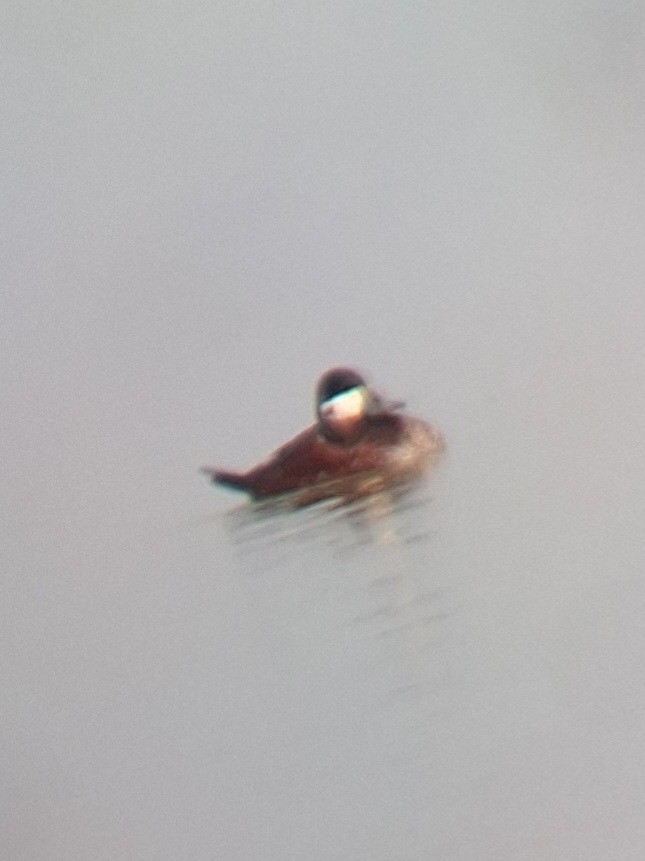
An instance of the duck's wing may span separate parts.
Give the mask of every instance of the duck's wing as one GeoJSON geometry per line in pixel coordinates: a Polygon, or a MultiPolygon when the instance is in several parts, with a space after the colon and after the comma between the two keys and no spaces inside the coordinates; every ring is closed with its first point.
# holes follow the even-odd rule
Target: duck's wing
{"type": "Polygon", "coordinates": [[[249,493],[255,500],[290,491],[318,481],[320,476],[333,467],[337,468],[347,456],[340,450],[335,454],[329,445],[321,444],[314,424],[275,451],[269,457],[244,472],[236,472],[208,466],[201,469],[214,483],[233,489],[249,493]]]}
{"type": "MultiPolygon", "coordinates": [[[[317,425],[312,425],[273,453],[265,460],[242,473],[207,467],[202,469],[214,482],[233,489],[247,492],[256,500],[332,482],[342,482],[355,473],[377,468],[379,464],[381,447],[372,440],[364,444],[344,445],[331,443],[319,435],[317,425]]],[[[371,420],[379,425],[383,423],[383,417],[371,420]]]]}
{"type": "Polygon", "coordinates": [[[351,462],[351,453],[347,448],[331,444],[320,437],[316,425],[312,425],[274,452],[270,457],[247,472],[243,477],[257,497],[265,497],[306,487],[331,478],[348,470],[351,462]]]}

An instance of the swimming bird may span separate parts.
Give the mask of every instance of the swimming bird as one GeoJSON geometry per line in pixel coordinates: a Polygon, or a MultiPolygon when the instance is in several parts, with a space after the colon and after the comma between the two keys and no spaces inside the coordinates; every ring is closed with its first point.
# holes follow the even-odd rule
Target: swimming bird
{"type": "Polygon", "coordinates": [[[362,375],[350,367],[334,367],[325,372],[318,382],[315,398],[316,422],[279,448],[260,463],[241,473],[212,467],[202,469],[217,484],[248,493],[255,502],[289,495],[294,508],[331,498],[348,501],[394,486],[405,484],[421,474],[435,461],[443,446],[441,434],[427,422],[401,413],[404,403],[387,401],[367,385],[362,375]]]}

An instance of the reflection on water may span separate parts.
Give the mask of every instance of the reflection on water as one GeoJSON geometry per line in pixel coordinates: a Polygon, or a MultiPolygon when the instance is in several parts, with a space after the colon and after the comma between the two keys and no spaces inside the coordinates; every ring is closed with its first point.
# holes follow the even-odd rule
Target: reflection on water
{"type": "Polygon", "coordinates": [[[359,648],[385,687],[379,685],[384,696],[419,693],[430,677],[445,676],[445,665],[435,653],[441,644],[451,606],[443,583],[442,542],[437,540],[439,505],[427,488],[420,485],[379,493],[342,506],[329,501],[294,511],[285,506],[243,506],[228,513],[226,522],[239,568],[264,605],[277,591],[283,602],[274,614],[284,615],[289,604],[295,603],[301,617],[309,616],[314,626],[328,613],[329,630],[322,635],[336,638],[340,627],[349,639],[349,649],[359,648]]]}
{"type": "MultiPolygon", "coordinates": [[[[430,497],[414,495],[415,486],[409,485],[374,493],[349,503],[340,504],[337,500],[326,500],[304,508],[292,509],[288,497],[268,503],[246,504],[229,512],[228,517],[229,530],[234,543],[238,545],[261,544],[267,546],[286,540],[312,540],[317,536],[330,537],[329,530],[336,526],[348,527],[347,534],[354,539],[350,544],[375,543],[383,544],[419,541],[427,537],[427,533],[404,534],[405,527],[411,525],[401,519],[407,512],[426,507],[430,501],[430,497]]],[[[334,539],[340,538],[339,534],[333,534],[334,539]]]]}

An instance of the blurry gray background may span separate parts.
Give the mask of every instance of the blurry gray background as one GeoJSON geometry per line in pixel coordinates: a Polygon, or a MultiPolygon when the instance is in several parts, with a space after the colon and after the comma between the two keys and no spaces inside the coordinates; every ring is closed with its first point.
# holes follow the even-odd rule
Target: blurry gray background
{"type": "Polygon", "coordinates": [[[259,2],[8,2],[2,8],[1,243],[2,623],[0,629],[0,854],[7,859],[523,859],[640,859],[645,857],[644,392],[645,376],[645,12],[637,2],[259,2]],[[418,505],[368,527],[316,513],[247,526],[226,514],[235,502],[196,474],[203,462],[241,469],[311,421],[313,385],[323,368],[345,361],[364,369],[384,391],[443,428],[449,454],[418,505]]]}

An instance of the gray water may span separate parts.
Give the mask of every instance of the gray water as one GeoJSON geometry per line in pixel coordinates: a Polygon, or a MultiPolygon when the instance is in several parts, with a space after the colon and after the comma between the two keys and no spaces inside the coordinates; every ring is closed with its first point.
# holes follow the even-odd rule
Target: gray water
{"type": "Polygon", "coordinates": [[[10,3],[2,10],[3,65],[0,427],[4,460],[0,530],[2,549],[0,856],[9,859],[277,859],[520,861],[645,858],[644,408],[645,360],[645,97],[643,9],[631,2],[465,3],[161,3],[10,3]],[[438,470],[403,504],[351,515],[324,509],[257,519],[196,472],[203,462],[242,469],[311,421],[314,382],[326,366],[348,362],[366,371],[378,387],[442,429],[449,448],[438,470]]]}

